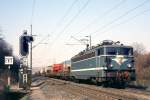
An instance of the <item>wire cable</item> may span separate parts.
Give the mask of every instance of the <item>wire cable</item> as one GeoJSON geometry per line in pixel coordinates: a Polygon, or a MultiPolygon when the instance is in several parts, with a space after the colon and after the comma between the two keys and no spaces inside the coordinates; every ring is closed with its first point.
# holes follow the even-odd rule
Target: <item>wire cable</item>
{"type": "MultiPolygon", "coordinates": [[[[72,17],[72,18],[65,26],[62,30],[62,31],[58,33],[56,38],[55,39],[52,43],[51,45],[51,49],[49,50],[51,50],[53,46],[56,42],[61,36],[66,29],[74,22],[72,21],[76,21],[75,20],[80,14],[87,6],[89,4],[90,0],[87,0],[86,2],[81,8],[78,12],[79,13],[75,13],[77,14],[72,17]]],[[[61,47],[60,46],[60,48],[61,48],[61,47]]]]}
{"type": "Polygon", "coordinates": [[[54,29],[51,33],[55,33],[56,29],[58,29],[59,26],[63,23],[65,19],[71,11],[73,7],[77,2],[79,0],[74,0],[71,5],[67,10],[63,16],[57,23],[54,29]]]}
{"type": "Polygon", "coordinates": [[[73,18],[69,21],[70,22],[66,24],[64,28],[63,28],[61,32],[59,32],[59,33],[55,39],[56,40],[51,44],[54,45],[55,41],[59,38],[67,28],[68,26],[69,28],[69,24],[70,25],[74,22],[72,21],[76,21],[75,20],[86,7],[89,3],[90,1],[91,0],[87,0],[87,1],[82,7],[76,15],[72,17],[73,18]]]}
{"type": "Polygon", "coordinates": [[[138,13],[135,15],[117,24],[111,27],[108,27],[110,28],[100,33],[105,33],[109,31],[113,28],[119,27],[121,25],[127,23],[133,19],[135,19],[135,18],[140,16],[146,13],[146,12],[150,12],[150,9],[147,9],[143,11],[139,13],[138,13]]]}
{"type": "MultiPolygon", "coordinates": [[[[69,28],[69,24],[70,26],[73,22],[79,15],[83,10],[84,9],[85,9],[88,4],[90,0],[87,0],[87,1],[82,7],[76,15],[74,16],[73,17],[69,22],[63,29],[60,33],[60,34],[64,32],[65,30],[65,28],[66,30],[68,26],[69,28]]],[[[60,35],[59,34],[59,36],[60,36],[60,35]]]]}
{"type": "MultiPolygon", "coordinates": [[[[110,29],[116,27],[120,26],[122,24],[126,23],[139,16],[145,13],[150,11],[150,9],[146,9],[148,10],[145,10],[131,17],[126,20],[125,20],[118,24],[110,28],[110,29]]],[[[127,14],[132,11],[133,11],[138,8],[142,6],[148,2],[150,2],[148,0],[146,1],[141,4],[137,6],[132,9],[131,9],[127,12],[124,14],[123,15],[127,14]]],[[[109,30],[107,30],[101,33],[105,33],[109,30]]]]}
{"type": "Polygon", "coordinates": [[[31,48],[35,48],[36,47],[44,41],[47,41],[45,40],[49,37],[49,33],[48,35],[36,44],[31,48]]]}
{"type": "Polygon", "coordinates": [[[112,12],[124,3],[126,0],[121,0],[120,2],[115,5],[111,8],[109,9],[101,15],[100,15],[92,21],[78,32],[77,31],[76,35],[87,29],[89,27],[96,23],[98,20],[102,20],[102,19],[106,17],[104,16],[106,16],[112,12]]]}
{"type": "MultiPolygon", "coordinates": [[[[122,5],[122,3],[123,5],[126,0],[121,0],[120,2],[114,5],[114,6],[107,10],[102,14],[97,17],[92,21],[85,26],[85,27],[80,30],[81,31],[76,32],[76,34],[72,34],[72,37],[74,35],[78,35],[79,34],[83,31],[87,29],[89,27],[95,24],[98,20],[103,20],[101,19],[106,18],[104,17],[110,14],[110,13],[117,9],[118,9],[118,7],[122,5]]],[[[66,40],[69,41],[69,39],[66,40]]]]}
{"type": "Polygon", "coordinates": [[[147,3],[150,2],[150,0],[147,0],[145,1],[133,8],[129,10],[123,14],[112,21],[104,25],[96,30],[97,31],[92,32],[91,36],[93,34],[95,34],[100,31],[100,30],[105,28],[114,23],[118,21],[129,14],[130,13],[141,7],[147,3]]]}

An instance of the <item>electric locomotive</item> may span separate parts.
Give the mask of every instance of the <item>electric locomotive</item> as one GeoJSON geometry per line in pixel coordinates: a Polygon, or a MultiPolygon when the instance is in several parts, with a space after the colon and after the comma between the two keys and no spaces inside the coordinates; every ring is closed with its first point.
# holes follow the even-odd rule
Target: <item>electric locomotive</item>
{"type": "Polygon", "coordinates": [[[114,42],[110,40],[104,40],[102,43],[95,47],[90,48],[90,49],[88,48],[71,58],[71,76],[73,79],[82,80],[89,80],[94,81],[94,82],[103,84],[105,86],[112,85],[112,84],[116,85],[116,84],[120,86],[125,86],[127,82],[128,83],[132,81],[135,81],[136,77],[135,72],[134,62],[133,49],[131,46],[127,46],[122,44],[120,44],[119,40],[118,42],[114,42]]]}

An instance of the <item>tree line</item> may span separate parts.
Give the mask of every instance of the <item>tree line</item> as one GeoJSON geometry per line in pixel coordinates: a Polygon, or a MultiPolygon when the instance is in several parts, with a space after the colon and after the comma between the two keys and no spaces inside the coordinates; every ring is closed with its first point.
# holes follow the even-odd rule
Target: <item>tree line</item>
{"type": "Polygon", "coordinates": [[[135,65],[137,78],[137,81],[142,81],[149,82],[150,84],[150,52],[148,52],[146,51],[144,46],[142,44],[138,43],[134,43],[133,45],[134,49],[135,65]]]}

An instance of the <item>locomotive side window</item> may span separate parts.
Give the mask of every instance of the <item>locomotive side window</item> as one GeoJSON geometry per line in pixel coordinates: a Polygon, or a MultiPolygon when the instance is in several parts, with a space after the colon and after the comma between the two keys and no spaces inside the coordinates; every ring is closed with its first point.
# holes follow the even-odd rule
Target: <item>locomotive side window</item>
{"type": "Polygon", "coordinates": [[[97,50],[97,55],[100,56],[98,55],[103,55],[104,53],[104,48],[100,48],[97,50]]]}
{"type": "Polygon", "coordinates": [[[95,56],[95,52],[93,50],[92,52],[85,54],[81,55],[78,57],[72,59],[73,62],[82,60],[90,58],[95,56]]]}

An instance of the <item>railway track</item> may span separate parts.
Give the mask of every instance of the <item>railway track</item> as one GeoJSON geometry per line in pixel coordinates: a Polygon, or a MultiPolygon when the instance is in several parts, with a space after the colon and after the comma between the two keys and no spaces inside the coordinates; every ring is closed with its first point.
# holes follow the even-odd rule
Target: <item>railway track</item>
{"type": "Polygon", "coordinates": [[[67,92],[68,93],[70,93],[76,96],[77,97],[81,97],[77,99],[78,100],[78,99],[81,100],[100,100],[100,98],[104,100],[113,100],[117,98],[108,97],[107,95],[98,93],[94,91],[90,90],[91,91],[88,90],[87,92],[87,89],[84,89],[80,87],[73,84],[70,84],[70,82],[64,82],[59,80],[51,79],[53,80],[48,80],[49,85],[55,85],[60,88],[61,87],[63,86],[63,90],[67,92]]]}
{"type": "Polygon", "coordinates": [[[141,91],[133,89],[120,89],[108,88],[98,87],[94,85],[80,84],[75,83],[68,81],[60,80],[56,79],[52,79],[52,78],[47,81],[50,84],[59,85],[63,85],[63,89],[68,92],[75,95],[80,95],[80,96],[82,95],[85,99],[86,100],[101,100],[99,99],[108,100],[150,100],[150,93],[148,92],[141,91]]]}
{"type": "Polygon", "coordinates": [[[145,90],[146,91],[142,90],[141,90],[133,88],[128,88],[123,91],[135,93],[137,94],[150,95],[150,92],[145,90]]]}

